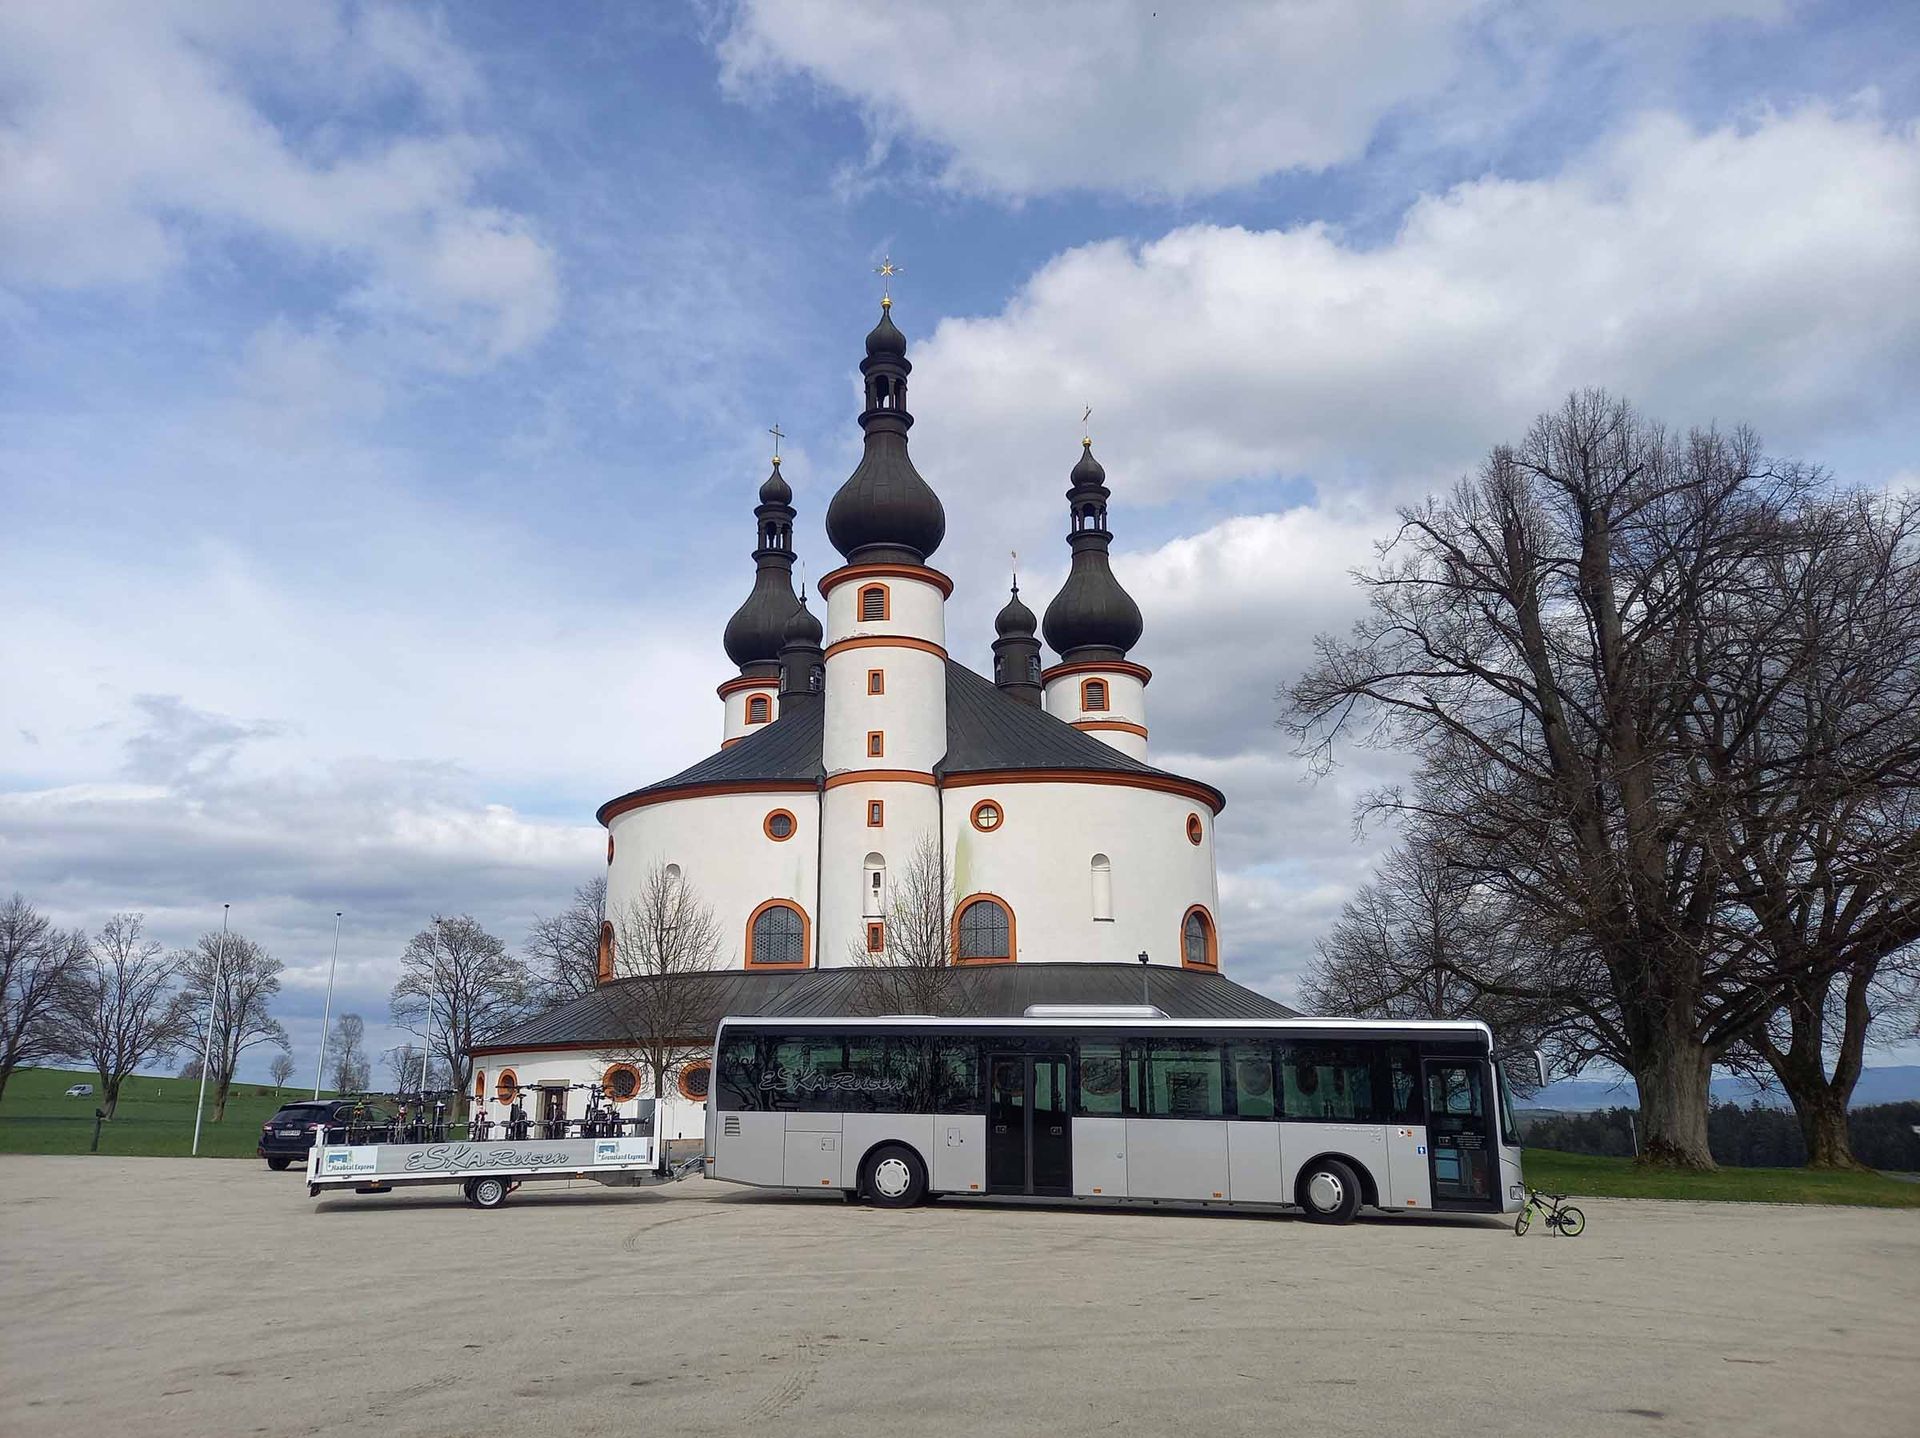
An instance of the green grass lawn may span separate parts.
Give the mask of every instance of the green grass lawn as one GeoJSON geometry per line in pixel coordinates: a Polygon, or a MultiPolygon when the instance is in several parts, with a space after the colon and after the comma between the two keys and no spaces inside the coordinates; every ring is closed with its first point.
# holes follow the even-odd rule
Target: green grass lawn
{"type": "MultiPolygon", "coordinates": [[[[66,1098],[63,1091],[76,1082],[100,1083],[92,1072],[37,1069],[16,1071],[0,1099],[0,1153],[87,1153],[92,1137],[94,1109],[102,1102],[99,1094],[89,1098],[66,1098]]],[[[187,1156],[191,1150],[198,1080],[139,1076],[125,1082],[116,1117],[102,1126],[99,1152],[104,1154],[187,1156]]],[[[200,1146],[201,1156],[253,1158],[261,1126],[282,1103],[311,1097],[311,1087],[277,1090],[268,1085],[234,1084],[224,1122],[212,1123],[213,1093],[210,1083],[200,1146]]]]}
{"type": "Polygon", "coordinates": [[[1704,1174],[1638,1168],[1632,1160],[1572,1154],[1528,1147],[1523,1155],[1526,1180],[1540,1190],[1586,1196],[1816,1204],[1920,1208],[1920,1184],[1891,1179],[1876,1173],[1842,1173],[1793,1168],[1724,1168],[1704,1174]]]}

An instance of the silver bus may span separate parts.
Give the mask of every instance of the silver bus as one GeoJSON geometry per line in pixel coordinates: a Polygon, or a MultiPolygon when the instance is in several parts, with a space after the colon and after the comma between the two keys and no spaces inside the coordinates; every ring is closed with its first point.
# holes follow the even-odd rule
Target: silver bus
{"type": "Polygon", "coordinates": [[[1203,1021],[1169,1019],[1154,1009],[1035,1007],[1020,1018],[727,1018],[718,1029],[706,1124],[705,1173],[718,1180],[789,1190],[838,1190],[884,1207],[906,1207],[934,1195],[1025,1196],[1080,1202],[1132,1201],[1297,1207],[1319,1222],[1345,1223],[1364,1205],[1384,1211],[1512,1212],[1524,1195],[1518,1139],[1488,1027],[1478,1022],[1398,1022],[1353,1020],[1203,1021]]]}

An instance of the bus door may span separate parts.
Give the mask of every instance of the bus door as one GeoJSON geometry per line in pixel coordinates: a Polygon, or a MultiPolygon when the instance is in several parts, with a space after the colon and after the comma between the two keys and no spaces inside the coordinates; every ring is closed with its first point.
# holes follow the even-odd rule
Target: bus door
{"type": "Polygon", "coordinates": [[[1423,1063],[1427,1102],[1427,1139],[1434,1208],[1489,1210],[1498,1207],[1494,1189],[1497,1173],[1494,1113],[1486,1062],[1470,1058],[1428,1058],[1423,1063]]]}
{"type": "Polygon", "coordinates": [[[1070,1113],[1067,1090],[1068,1062],[1066,1054],[995,1054],[989,1056],[989,1095],[987,1117],[987,1192],[1066,1196],[1072,1193],[1070,1113]]]}

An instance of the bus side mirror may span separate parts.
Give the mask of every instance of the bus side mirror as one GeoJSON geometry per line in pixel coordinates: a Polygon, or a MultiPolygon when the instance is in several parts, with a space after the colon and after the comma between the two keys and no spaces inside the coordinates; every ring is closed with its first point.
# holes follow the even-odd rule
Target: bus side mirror
{"type": "Polygon", "coordinates": [[[1544,1089],[1549,1084],[1547,1059],[1544,1050],[1537,1048],[1532,1050],[1539,1086],[1544,1089]]]}

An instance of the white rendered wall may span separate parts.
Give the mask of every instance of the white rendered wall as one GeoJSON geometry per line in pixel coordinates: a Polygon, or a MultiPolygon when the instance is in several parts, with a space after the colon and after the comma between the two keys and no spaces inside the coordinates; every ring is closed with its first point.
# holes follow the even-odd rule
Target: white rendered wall
{"type": "Polygon", "coordinates": [[[773,719],[779,715],[778,677],[768,675],[764,680],[765,688],[741,689],[723,695],[723,743],[740,738],[764,728],[764,724],[750,726],[747,722],[748,699],[753,696],[765,696],[769,701],[769,709],[773,719]]]}
{"type": "Polygon", "coordinates": [[[929,774],[946,752],[946,679],[944,658],[915,647],[878,646],[844,650],[830,655],[825,664],[825,725],[822,756],[827,775],[860,769],[905,770],[929,774]],[[875,758],[867,753],[867,735],[876,729],[884,734],[884,755],[875,758]],[[882,670],[886,692],[878,695],[868,694],[869,671],[882,670]]]}
{"type": "MultiPolygon", "coordinates": [[[[616,815],[609,825],[615,848],[608,876],[608,916],[619,930],[619,914],[641,894],[647,874],[657,865],[678,864],[682,879],[715,914],[722,944],[715,967],[743,967],[748,916],[768,899],[784,899],[796,904],[812,923],[815,918],[815,863],[819,801],[814,791],[755,794],[719,794],[661,802],[616,815]],[[774,841],[764,832],[765,817],[777,808],[793,814],[796,832],[787,841],[774,841]]],[[[628,973],[616,951],[615,975],[628,973]]]]}
{"type": "MultiPolygon", "coordinates": [[[[523,1090],[543,1082],[592,1084],[600,1081],[608,1065],[621,1059],[617,1052],[602,1053],[592,1050],[529,1051],[476,1055],[473,1066],[486,1073],[486,1099],[484,1105],[490,1125],[505,1123],[511,1104],[502,1104],[494,1097],[499,1072],[511,1069],[523,1090]]],[[[657,1114],[656,1136],[665,1139],[703,1138],[705,1104],[686,1100],[670,1078],[657,1114]]],[[[568,1094],[568,1118],[584,1118],[589,1094],[579,1091],[568,1094]]],[[[540,1112],[537,1095],[527,1094],[522,1102],[530,1121],[539,1122],[540,1112]]],[[[621,1117],[634,1118],[639,1104],[630,1101],[614,1106],[621,1117]]],[[[651,1085],[651,1077],[645,1077],[642,1086],[651,1085]]]]}
{"type": "Polygon", "coordinates": [[[824,641],[828,647],[847,638],[864,635],[910,636],[945,647],[944,611],[945,593],[934,581],[890,573],[865,577],[849,577],[835,582],[828,596],[824,641]],[[858,591],[873,584],[885,585],[890,595],[889,618],[883,621],[863,621],[858,618],[858,591]]]}
{"type": "MultiPolygon", "coordinates": [[[[1133,674],[1120,671],[1089,670],[1059,675],[1047,680],[1044,687],[1044,709],[1050,714],[1068,723],[1087,721],[1120,721],[1146,727],[1145,683],[1133,674]],[[1089,679],[1104,680],[1108,689],[1109,708],[1103,711],[1085,709],[1082,705],[1083,683],[1089,679]]],[[[1131,757],[1145,761],[1148,747],[1146,737],[1117,729],[1098,729],[1085,732],[1131,757]]]]}
{"type": "Polygon", "coordinates": [[[864,943],[867,914],[866,856],[879,853],[886,865],[881,918],[891,906],[891,885],[913,855],[922,838],[936,835],[940,810],[940,792],[930,784],[878,779],[838,785],[826,791],[822,854],[820,967],[834,967],[858,961],[853,947],[864,943]],[[883,804],[884,825],[879,828],[868,827],[869,803],[877,800],[883,804]]]}
{"type": "Polygon", "coordinates": [[[1064,782],[966,785],[943,790],[949,877],[956,903],[973,893],[993,893],[1013,909],[1017,960],[1027,962],[1075,960],[1129,963],[1144,949],[1153,963],[1177,966],[1181,963],[1180,927],[1190,905],[1203,904],[1218,924],[1218,900],[1213,847],[1213,815],[1207,805],[1180,795],[1121,786],[1064,782]],[[1111,863],[1111,920],[1095,920],[1094,855],[1105,854],[1111,863]],[[983,834],[971,825],[972,806],[989,797],[1004,815],[999,828],[983,834]],[[1195,846],[1185,836],[1189,814],[1200,815],[1203,841],[1195,846]]]}

